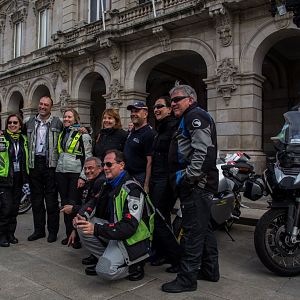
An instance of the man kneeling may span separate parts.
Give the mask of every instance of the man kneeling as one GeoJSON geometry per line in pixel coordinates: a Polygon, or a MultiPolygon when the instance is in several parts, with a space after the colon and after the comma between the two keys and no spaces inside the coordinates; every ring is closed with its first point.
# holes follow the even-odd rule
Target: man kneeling
{"type": "Polygon", "coordinates": [[[73,221],[74,226],[77,227],[80,238],[84,247],[88,249],[91,253],[99,259],[94,271],[102,278],[109,280],[115,280],[128,276],[129,280],[141,280],[144,276],[143,262],[149,255],[151,233],[153,229],[153,207],[140,184],[133,179],[124,169],[125,165],[123,153],[116,150],[109,150],[106,155],[102,164],[106,179],[98,199],[99,203],[105,212],[106,220],[95,217],[86,218],[78,214],[73,221]]]}

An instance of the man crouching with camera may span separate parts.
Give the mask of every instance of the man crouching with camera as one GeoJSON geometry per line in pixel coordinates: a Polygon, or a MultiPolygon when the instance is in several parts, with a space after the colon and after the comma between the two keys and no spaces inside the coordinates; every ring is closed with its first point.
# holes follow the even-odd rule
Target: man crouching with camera
{"type": "Polygon", "coordinates": [[[143,261],[149,256],[151,233],[153,229],[153,208],[143,189],[124,169],[125,163],[123,153],[117,150],[109,150],[106,155],[102,164],[106,179],[100,192],[96,206],[101,208],[103,219],[97,217],[97,208],[88,207],[86,211],[85,217],[78,214],[73,221],[73,225],[78,229],[78,233],[84,247],[88,249],[98,260],[97,264],[89,270],[97,274],[103,279],[112,280],[120,279],[128,276],[128,279],[133,281],[142,279],[144,275],[143,261]]]}

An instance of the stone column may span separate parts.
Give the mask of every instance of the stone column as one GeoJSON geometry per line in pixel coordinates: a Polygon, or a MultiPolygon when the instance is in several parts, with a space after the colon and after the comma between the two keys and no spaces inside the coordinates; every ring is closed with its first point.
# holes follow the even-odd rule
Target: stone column
{"type": "Polygon", "coordinates": [[[265,167],[265,155],[262,150],[262,85],[264,78],[257,74],[239,74],[226,83],[220,81],[220,78],[214,78],[206,80],[208,95],[208,109],[214,117],[217,126],[218,142],[218,147],[221,155],[238,151],[243,151],[251,156],[251,161],[254,163],[256,172],[261,173],[265,167]]]}
{"type": "Polygon", "coordinates": [[[31,117],[37,114],[38,112],[37,108],[32,108],[28,107],[30,108],[24,108],[22,109],[23,115],[23,119],[25,123],[30,117],[31,117]]]}

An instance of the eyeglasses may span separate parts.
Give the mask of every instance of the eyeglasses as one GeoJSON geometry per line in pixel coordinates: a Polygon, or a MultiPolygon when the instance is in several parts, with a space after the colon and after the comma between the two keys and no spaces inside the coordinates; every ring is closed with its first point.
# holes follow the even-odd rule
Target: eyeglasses
{"type": "Polygon", "coordinates": [[[20,122],[16,121],[8,121],[8,125],[14,124],[15,125],[16,125],[20,122]]]}
{"type": "Polygon", "coordinates": [[[160,109],[164,107],[168,107],[167,106],[166,104],[157,104],[153,106],[153,109],[160,109]]]}
{"type": "Polygon", "coordinates": [[[102,162],[101,165],[103,169],[105,166],[109,168],[110,168],[114,165],[113,164],[119,163],[117,162],[102,162]]]}
{"type": "Polygon", "coordinates": [[[182,100],[190,97],[188,96],[179,96],[171,98],[171,102],[177,103],[182,100]]]}

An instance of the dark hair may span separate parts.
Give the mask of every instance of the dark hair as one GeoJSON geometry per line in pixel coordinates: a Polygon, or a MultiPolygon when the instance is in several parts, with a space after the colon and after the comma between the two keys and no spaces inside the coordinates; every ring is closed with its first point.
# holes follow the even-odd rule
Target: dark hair
{"type": "Polygon", "coordinates": [[[161,96],[156,99],[155,102],[160,99],[163,99],[164,100],[167,107],[171,107],[171,98],[169,96],[165,95],[166,96],[161,96]]]}
{"type": "Polygon", "coordinates": [[[116,162],[121,163],[119,162],[124,162],[125,164],[125,157],[123,153],[123,152],[120,151],[115,149],[109,149],[111,150],[107,150],[105,154],[105,156],[111,153],[114,153],[115,154],[115,158],[116,162]]]}
{"type": "Polygon", "coordinates": [[[23,121],[22,117],[18,114],[16,113],[12,113],[14,114],[11,114],[7,117],[5,125],[5,129],[8,129],[8,122],[11,117],[16,117],[18,120],[20,124],[20,128],[21,126],[20,130],[24,129],[23,128],[23,121]]]}
{"type": "Polygon", "coordinates": [[[45,95],[41,97],[40,100],[43,98],[48,98],[49,99],[51,103],[51,107],[52,107],[54,103],[51,97],[47,95],[45,95]]]}

